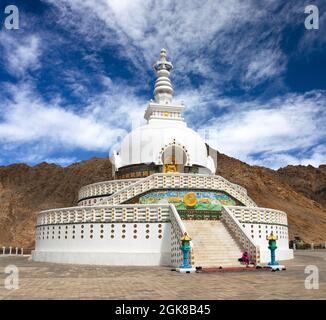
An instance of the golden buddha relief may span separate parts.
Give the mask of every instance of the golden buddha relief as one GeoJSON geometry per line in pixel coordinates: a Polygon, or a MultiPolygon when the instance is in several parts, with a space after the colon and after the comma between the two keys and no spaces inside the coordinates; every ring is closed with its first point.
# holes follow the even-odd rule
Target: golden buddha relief
{"type": "Polygon", "coordinates": [[[164,173],[173,173],[178,172],[175,157],[173,156],[167,156],[164,162],[164,173]]]}

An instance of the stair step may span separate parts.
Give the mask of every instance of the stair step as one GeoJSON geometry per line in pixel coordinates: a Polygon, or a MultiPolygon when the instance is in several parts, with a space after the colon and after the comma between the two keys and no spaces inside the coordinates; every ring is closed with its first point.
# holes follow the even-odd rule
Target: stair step
{"type": "Polygon", "coordinates": [[[228,263],[241,263],[236,259],[209,259],[204,257],[201,259],[196,259],[195,257],[194,261],[197,262],[211,262],[228,263]]]}
{"type": "Polygon", "coordinates": [[[184,222],[187,232],[191,236],[194,250],[194,258],[195,266],[209,267],[232,266],[239,266],[242,264],[237,260],[242,256],[242,251],[237,242],[232,236],[228,230],[221,221],[197,220],[194,221],[184,220],[184,222]]]}

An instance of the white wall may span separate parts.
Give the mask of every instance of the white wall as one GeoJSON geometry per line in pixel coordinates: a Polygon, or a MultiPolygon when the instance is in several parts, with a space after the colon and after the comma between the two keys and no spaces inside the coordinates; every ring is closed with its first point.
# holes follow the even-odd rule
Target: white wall
{"type": "Polygon", "coordinates": [[[84,223],[82,224],[52,225],[37,227],[36,236],[36,247],[32,257],[36,261],[48,261],[64,263],[100,264],[119,265],[171,265],[171,228],[170,223],[84,223]]]}

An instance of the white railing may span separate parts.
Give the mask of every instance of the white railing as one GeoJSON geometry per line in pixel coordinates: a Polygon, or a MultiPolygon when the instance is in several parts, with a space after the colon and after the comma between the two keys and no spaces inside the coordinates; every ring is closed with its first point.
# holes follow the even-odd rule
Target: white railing
{"type": "Polygon", "coordinates": [[[198,174],[179,174],[175,173],[171,174],[162,174],[158,173],[142,179],[132,184],[117,192],[100,202],[99,205],[109,205],[113,204],[116,205],[124,202],[134,197],[152,189],[200,189],[224,191],[242,203],[246,206],[255,207],[256,205],[254,201],[245,193],[240,189],[225,179],[219,176],[198,174]]]}
{"type": "Polygon", "coordinates": [[[277,210],[266,208],[254,207],[232,206],[227,206],[228,209],[237,220],[242,223],[255,223],[272,224],[276,224],[288,227],[287,215],[285,212],[277,210]]]}
{"type": "Polygon", "coordinates": [[[228,206],[222,206],[222,217],[221,219],[232,234],[235,238],[240,244],[244,250],[248,252],[252,261],[259,265],[260,262],[260,249],[258,245],[254,241],[248,232],[243,228],[241,224],[233,214],[231,210],[230,210],[228,206]]]}
{"type": "Polygon", "coordinates": [[[167,204],[151,204],[147,205],[131,204],[126,205],[112,205],[108,206],[84,207],[75,207],[42,211],[38,216],[37,221],[37,226],[59,224],[80,223],[91,222],[95,223],[100,222],[144,222],[158,221],[161,222],[170,222],[170,217],[171,205],[167,204]]]}
{"type": "MultiPolygon", "coordinates": [[[[97,197],[110,195],[117,192],[134,183],[138,181],[146,179],[147,178],[136,178],[132,179],[113,180],[100,182],[84,186],[80,190],[78,194],[78,201],[89,198],[93,197],[97,197]]],[[[220,176],[216,176],[200,174],[194,174],[197,176],[213,178],[213,179],[222,181],[226,185],[235,190],[240,194],[247,195],[247,190],[243,187],[236,184],[230,182],[224,178],[220,176]]],[[[181,174],[173,174],[176,175],[183,175],[181,174]]],[[[188,174],[182,174],[185,175],[190,175],[188,174]]]]}
{"type": "Polygon", "coordinates": [[[114,193],[134,183],[143,178],[138,178],[134,179],[112,180],[108,181],[100,182],[84,186],[79,190],[78,197],[78,201],[89,198],[104,195],[109,195],[114,193]]]}
{"type": "Polygon", "coordinates": [[[233,183],[232,183],[226,179],[220,176],[219,177],[230,183],[233,187],[234,188],[238,190],[238,192],[242,193],[246,195],[247,195],[247,189],[237,184],[233,183]]]}
{"type": "Polygon", "coordinates": [[[2,251],[0,251],[0,255],[24,255],[24,248],[14,247],[2,247],[2,251]]]}
{"type": "MultiPolygon", "coordinates": [[[[186,232],[187,232],[185,226],[180,217],[179,214],[174,205],[171,205],[170,215],[171,227],[171,264],[176,267],[181,265],[183,261],[183,254],[181,248],[180,249],[181,244],[180,239],[182,235],[186,232]]],[[[192,241],[190,241],[191,250],[189,255],[190,259],[190,264],[193,265],[195,264],[194,257],[194,253],[192,241]]]]}

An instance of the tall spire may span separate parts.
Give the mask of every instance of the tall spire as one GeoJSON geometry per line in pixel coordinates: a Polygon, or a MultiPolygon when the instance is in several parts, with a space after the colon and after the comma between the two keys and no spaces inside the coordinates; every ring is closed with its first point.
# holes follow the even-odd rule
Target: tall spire
{"type": "Polygon", "coordinates": [[[157,75],[157,79],[155,83],[154,90],[155,101],[160,104],[169,104],[172,102],[173,90],[172,84],[170,78],[170,71],[174,68],[171,62],[167,61],[167,51],[163,48],[160,53],[160,59],[153,66],[155,70],[157,75]]]}
{"type": "Polygon", "coordinates": [[[160,59],[152,66],[156,72],[157,78],[155,82],[154,91],[155,101],[150,101],[147,108],[145,112],[144,118],[148,121],[163,121],[161,120],[177,121],[179,124],[186,125],[186,124],[182,115],[184,108],[184,104],[178,104],[172,103],[173,93],[173,89],[172,84],[170,78],[170,71],[174,68],[171,62],[167,61],[167,54],[165,49],[161,49],[160,55],[160,59]]]}

